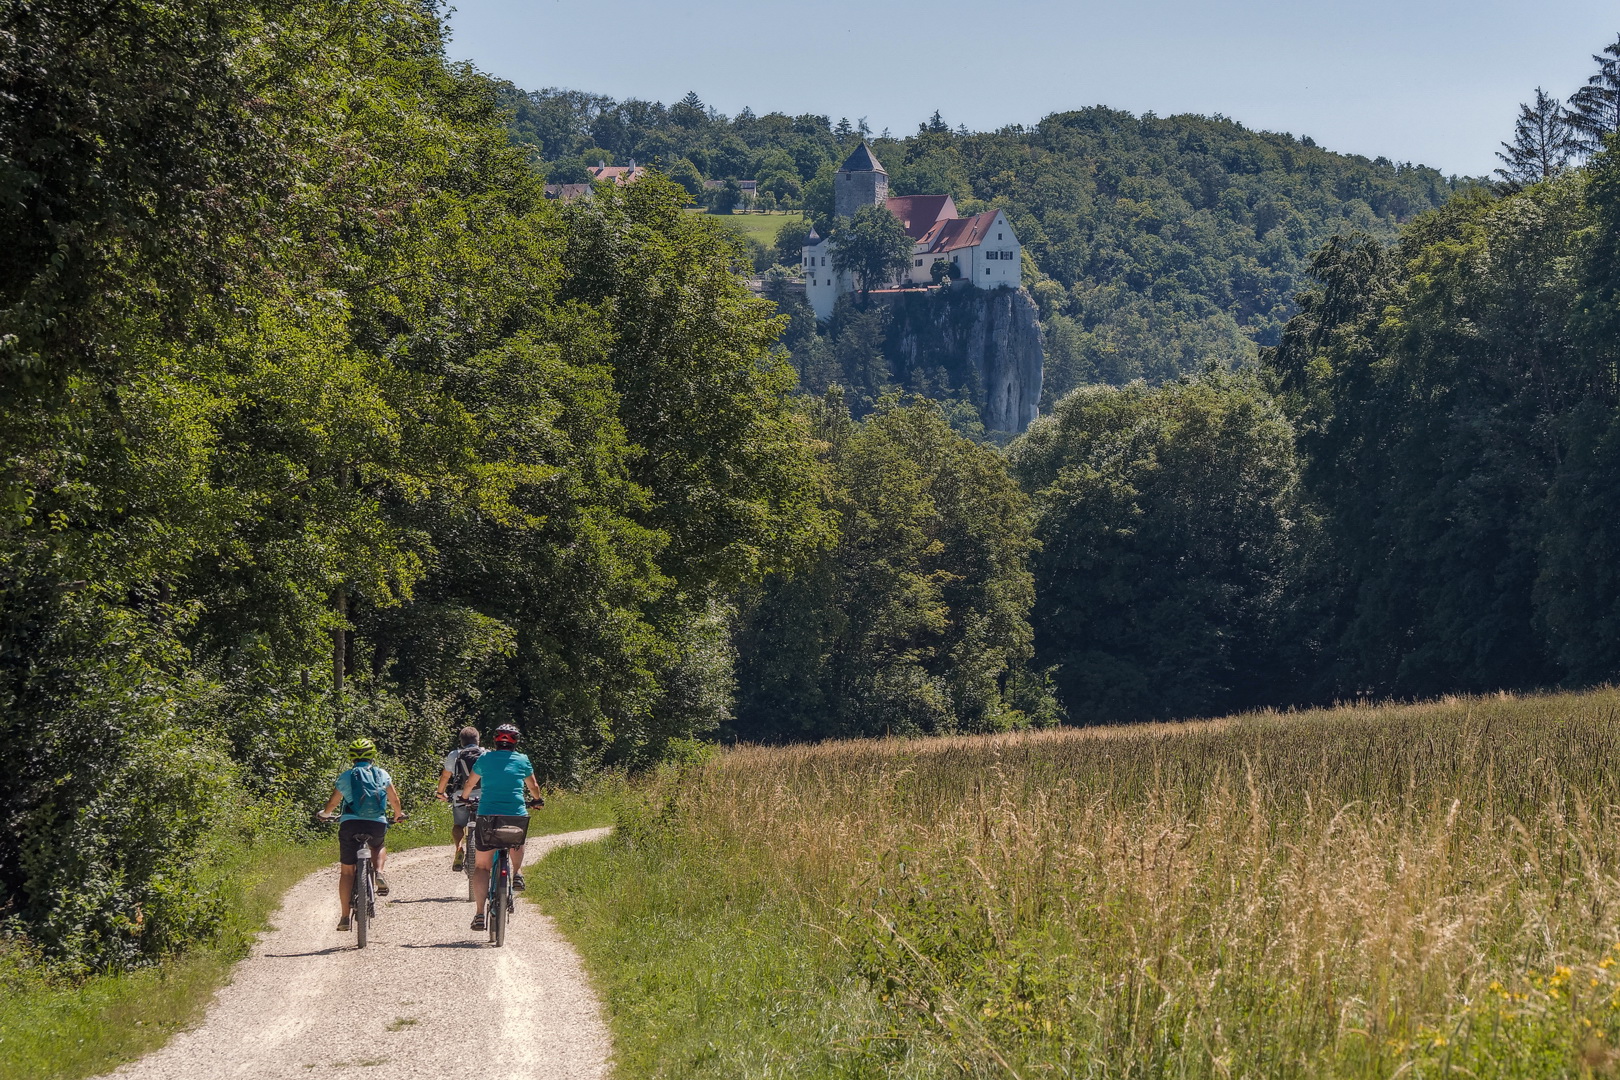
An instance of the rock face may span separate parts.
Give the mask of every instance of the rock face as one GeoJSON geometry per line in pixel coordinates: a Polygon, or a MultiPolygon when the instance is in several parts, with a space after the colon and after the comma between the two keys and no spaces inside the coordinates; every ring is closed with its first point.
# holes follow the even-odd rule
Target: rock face
{"type": "Polygon", "coordinates": [[[941,381],[954,390],[965,390],[978,409],[985,428],[992,431],[1021,433],[1035,417],[1042,390],[1044,352],[1036,305],[1026,290],[961,288],[880,294],[894,307],[885,349],[895,374],[912,387],[941,381]]]}

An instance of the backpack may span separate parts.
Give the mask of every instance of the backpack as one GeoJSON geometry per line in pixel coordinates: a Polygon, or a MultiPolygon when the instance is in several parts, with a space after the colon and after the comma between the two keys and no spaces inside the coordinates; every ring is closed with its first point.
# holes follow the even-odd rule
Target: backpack
{"type": "Polygon", "coordinates": [[[452,775],[452,780],[450,790],[457,795],[462,791],[467,781],[473,774],[473,763],[484,752],[484,748],[477,746],[471,746],[461,750],[457,755],[452,775]]]}
{"type": "Polygon", "coordinates": [[[374,764],[360,764],[353,767],[348,774],[348,781],[345,801],[347,812],[364,819],[379,819],[387,817],[387,801],[386,794],[389,782],[385,773],[374,764]]]}

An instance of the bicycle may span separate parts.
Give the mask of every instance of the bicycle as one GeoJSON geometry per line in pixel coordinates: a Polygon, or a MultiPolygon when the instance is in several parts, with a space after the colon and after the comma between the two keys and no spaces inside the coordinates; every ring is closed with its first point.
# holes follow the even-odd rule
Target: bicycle
{"type": "MultiPolygon", "coordinates": [[[[350,911],[356,938],[356,948],[363,949],[367,946],[369,921],[376,916],[376,884],[377,872],[374,859],[373,844],[378,835],[371,833],[360,833],[353,887],[350,900],[350,911]]],[[[408,816],[403,814],[391,820],[391,825],[406,821],[408,816]]]]}
{"type": "MultiPolygon", "coordinates": [[[[489,940],[496,947],[503,947],[508,921],[515,912],[515,897],[510,859],[508,852],[510,848],[523,846],[526,842],[526,823],[521,829],[511,826],[493,828],[486,839],[493,847],[486,907],[489,940]]],[[[526,806],[533,808],[543,805],[543,800],[526,800],[526,806]]]]}

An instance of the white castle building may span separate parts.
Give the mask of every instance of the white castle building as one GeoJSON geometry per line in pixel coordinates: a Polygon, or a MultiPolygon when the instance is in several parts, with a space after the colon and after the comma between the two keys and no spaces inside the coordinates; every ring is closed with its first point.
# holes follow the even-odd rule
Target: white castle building
{"type": "MultiPolygon", "coordinates": [[[[837,171],[834,182],[836,217],[848,220],[861,205],[883,205],[897,218],[914,242],[912,266],[894,285],[930,285],[935,262],[954,262],[957,280],[983,288],[1017,288],[1021,282],[1021,245],[1002,211],[998,210],[961,218],[950,195],[888,196],[888,174],[863,141],[837,171]]],[[[812,228],[803,250],[802,264],[807,298],[818,319],[830,319],[838,296],[855,291],[853,275],[834,270],[832,253],[837,241],[821,238],[812,228]]]]}

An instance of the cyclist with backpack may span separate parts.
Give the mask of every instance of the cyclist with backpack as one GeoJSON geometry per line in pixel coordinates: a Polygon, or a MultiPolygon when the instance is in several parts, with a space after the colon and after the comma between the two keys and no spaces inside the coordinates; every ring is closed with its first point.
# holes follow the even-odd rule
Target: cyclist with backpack
{"type": "Polygon", "coordinates": [[[453,859],[452,872],[461,872],[464,867],[464,834],[476,812],[476,805],[465,799],[455,799],[454,795],[461,792],[472,775],[472,765],[485,750],[479,745],[480,734],[475,727],[467,726],[459,731],[460,745],[446,756],[443,762],[436,797],[441,800],[452,801],[453,824],[452,835],[456,851],[453,859]]]}
{"type": "MultiPolygon", "coordinates": [[[[516,751],[520,733],[514,725],[503,724],[495,732],[493,750],[486,751],[472,763],[473,774],[464,785],[461,795],[468,798],[475,786],[481,787],[482,793],[475,822],[476,857],[473,892],[477,910],[471,925],[472,930],[484,930],[489,879],[496,845],[492,835],[496,828],[520,827],[525,835],[528,824],[528,805],[544,805],[531,762],[527,756],[516,751]]],[[[524,848],[520,845],[510,848],[514,888],[522,888],[521,872],[524,848]]]]}
{"type": "Polygon", "coordinates": [[[391,810],[395,821],[405,818],[398,794],[388,773],[374,762],[378,749],[370,739],[360,738],[351,743],[349,749],[353,765],[337,778],[330,798],[321,816],[329,819],[341,805],[342,811],[339,829],[340,867],[339,893],[341,913],[337,931],[351,930],[350,906],[361,838],[368,835],[375,838],[373,845],[378,895],[387,896],[389,889],[381,873],[385,859],[384,844],[391,810]]]}

